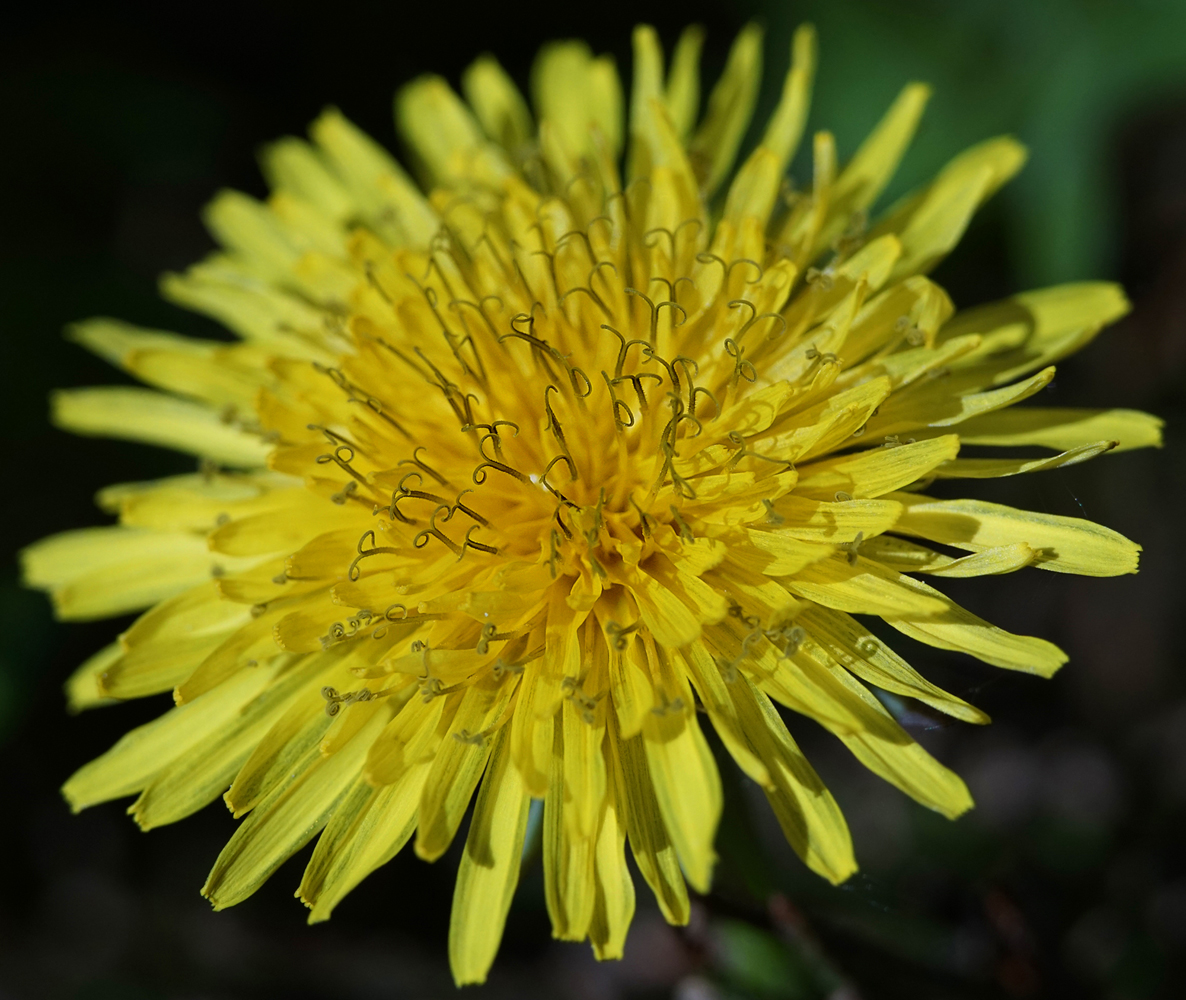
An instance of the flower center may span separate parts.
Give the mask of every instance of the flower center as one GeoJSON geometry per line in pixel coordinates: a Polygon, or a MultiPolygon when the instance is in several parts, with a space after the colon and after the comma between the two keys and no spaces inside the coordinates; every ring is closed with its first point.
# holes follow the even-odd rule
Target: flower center
{"type": "MultiPolygon", "coordinates": [[[[318,426],[335,447],[315,460],[346,472],[351,478],[331,499],[373,506],[376,527],[362,538],[349,577],[357,581],[368,557],[420,550],[422,558],[477,556],[546,561],[553,578],[590,572],[604,578],[610,560],[644,558],[655,526],[666,525],[685,542],[693,540],[691,504],[703,513],[696,477],[755,466],[770,474],[791,466],[751,449],[744,426],[718,420],[758,379],[753,361],[788,330],[784,318],[760,310],[761,297],[784,296],[793,271],[763,268],[753,260],[726,261],[704,249],[699,222],[640,232],[624,218],[599,217],[577,229],[560,202],[552,213],[537,211],[540,249],[528,252],[487,227],[472,245],[442,234],[428,255],[402,251],[366,263],[368,286],[349,324],[354,348],[333,368],[322,368],[352,406],[336,401],[334,419],[318,426]]],[[[836,362],[816,352],[817,367],[836,362]]]]}

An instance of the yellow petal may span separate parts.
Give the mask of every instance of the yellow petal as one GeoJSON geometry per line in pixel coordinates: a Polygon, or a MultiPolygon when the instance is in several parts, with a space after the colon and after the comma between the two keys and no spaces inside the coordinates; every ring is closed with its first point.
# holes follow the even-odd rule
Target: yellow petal
{"type": "Polygon", "coordinates": [[[796,619],[796,623],[808,630],[811,637],[821,644],[830,656],[860,678],[886,691],[914,698],[949,715],[967,722],[983,724],[990,720],[987,715],[965,701],[931,684],[891,649],[875,637],[856,620],[843,613],[813,605],[804,610],[796,619]]]}
{"type": "MultiPolygon", "coordinates": [[[[377,737],[368,754],[363,777],[374,786],[387,786],[403,781],[406,774],[421,764],[427,765],[434,757],[451,720],[451,713],[445,713],[447,698],[441,697],[428,699],[413,697],[377,737]]],[[[460,694],[454,693],[449,699],[460,701],[460,694]]]]}
{"type": "Polygon", "coordinates": [[[264,358],[251,356],[259,350],[246,344],[222,348],[205,357],[195,357],[193,352],[168,349],[145,348],[132,351],[125,357],[124,366],[130,373],[148,384],[222,408],[224,415],[232,421],[239,414],[250,414],[260,388],[272,380],[262,366],[264,358]]]}
{"type": "Polygon", "coordinates": [[[682,658],[672,657],[678,665],[684,666],[698,697],[722,742],[738,765],[750,778],[765,788],[773,787],[771,777],[764,763],[754,750],[747,735],[728,687],[706,646],[698,641],[686,649],[682,658]]]}
{"type": "Polygon", "coordinates": [[[218,412],[212,408],[146,389],[114,386],[55,391],[51,396],[51,419],[56,426],[82,435],[120,438],[170,448],[234,467],[247,468],[263,466],[270,448],[261,439],[222,421],[218,412]]]}
{"type": "Polygon", "coordinates": [[[480,57],[467,68],[462,78],[463,93],[488,136],[513,154],[530,141],[533,129],[532,119],[526,102],[513,81],[493,56],[487,54],[480,57]]]}
{"type": "Polygon", "coordinates": [[[922,804],[953,820],[972,807],[973,801],[964,782],[960,777],[937,761],[899,727],[879,705],[869,705],[873,711],[885,714],[880,723],[885,732],[873,729],[851,734],[839,734],[840,738],[859,761],[872,771],[922,804]]]}
{"type": "Polygon", "coordinates": [[[544,677],[529,664],[520,683],[519,696],[511,723],[511,751],[516,765],[532,796],[542,797],[546,794],[554,734],[554,716],[543,711],[545,705],[554,704],[559,694],[559,678],[554,681],[544,677]]]}
{"type": "Polygon", "coordinates": [[[969,612],[924,583],[904,576],[902,582],[919,593],[944,602],[947,606],[943,612],[925,618],[916,616],[882,615],[887,624],[909,636],[934,647],[967,653],[995,666],[1050,677],[1067,661],[1066,655],[1054,644],[1040,638],[1015,635],[988,623],[969,612]]]}
{"type": "Polygon", "coordinates": [[[833,546],[799,539],[792,534],[779,529],[765,530],[748,529],[745,533],[746,545],[731,545],[727,559],[730,563],[770,576],[780,577],[798,573],[808,566],[828,557],[835,551],[833,546]]]}
{"type": "Polygon", "coordinates": [[[767,521],[782,535],[801,540],[827,543],[849,542],[859,533],[868,539],[891,529],[901,513],[901,506],[894,501],[884,500],[854,500],[842,502],[823,502],[792,494],[783,497],[773,503],[767,521]]]}
{"type": "Polygon", "coordinates": [[[852,726],[838,726],[825,717],[820,722],[834,732],[865,766],[918,801],[950,818],[960,815],[972,806],[972,800],[962,779],[938,762],[909,736],[870,692],[837,664],[826,674],[832,682],[831,695],[834,701],[858,723],[852,726]]]}
{"type": "Polygon", "coordinates": [[[742,139],[749,124],[757,94],[761,71],[761,29],[752,23],[743,28],[732,46],[724,72],[709,96],[706,114],[688,146],[689,154],[705,192],[710,196],[719,186],[732,166],[742,139]]]}
{"type": "Polygon", "coordinates": [[[542,838],[546,904],[552,927],[553,937],[560,940],[580,941],[586,937],[593,915],[596,898],[594,836],[579,834],[576,823],[566,817],[570,805],[565,800],[563,759],[568,733],[558,728],[555,732],[549,784],[544,807],[542,838]]]}
{"type": "Polygon", "coordinates": [[[116,366],[125,367],[127,358],[135,352],[148,349],[171,350],[186,354],[194,358],[208,357],[214,350],[225,345],[220,342],[201,340],[164,331],[145,329],[116,319],[97,317],[71,324],[67,329],[67,337],[116,366]]]}
{"type": "Polygon", "coordinates": [[[507,734],[504,729],[497,736],[487,772],[478,795],[465,847],[459,863],[449,929],[449,952],[450,966],[457,986],[483,982],[497,952],[513,895],[517,885],[530,800],[517,770],[511,762],[507,734]]]}
{"type": "Polygon", "coordinates": [[[288,239],[283,227],[266,205],[243,193],[231,190],[223,190],[204,208],[203,217],[207,227],[218,242],[247,261],[276,283],[282,285],[290,280],[291,270],[300,254],[299,248],[288,239]]]}
{"type": "Polygon", "coordinates": [[[426,246],[439,226],[439,221],[420,192],[389,154],[332,107],[323,112],[309,129],[315,142],[325,153],[339,177],[376,228],[383,232],[386,226],[397,242],[426,246]]]}
{"type": "Polygon", "coordinates": [[[954,478],[996,478],[1052,469],[1079,463],[1115,449],[1119,443],[1115,441],[1099,441],[1068,450],[1056,455],[1040,459],[955,459],[944,463],[935,470],[936,477],[941,479],[954,478]]]}
{"type": "Polygon", "coordinates": [[[876,417],[869,421],[866,432],[872,437],[895,435],[921,427],[950,427],[982,415],[1011,406],[1038,393],[1053,380],[1056,369],[1049,367],[1027,379],[1002,388],[956,396],[942,386],[943,378],[918,382],[890,398],[876,417]]]}
{"type": "Polygon", "coordinates": [[[891,448],[872,449],[812,463],[801,468],[797,494],[809,498],[832,501],[840,491],[856,498],[879,497],[917,481],[942,463],[951,460],[959,453],[960,436],[952,434],[891,448]]]}
{"type": "Polygon", "coordinates": [[[632,85],[630,111],[631,146],[629,156],[628,180],[648,176],[653,165],[658,162],[654,149],[657,144],[651,101],[657,99],[662,100],[663,88],[663,53],[655,30],[648,25],[637,25],[633,33],[633,50],[632,85]]]}
{"type": "Polygon", "coordinates": [[[272,189],[290,192],[316,208],[331,220],[338,222],[345,220],[355,208],[352,198],[346,188],[330,169],[323,154],[302,140],[290,136],[265,146],[260,157],[262,169],[272,189]]]}
{"type": "Polygon", "coordinates": [[[945,611],[944,602],[918,590],[913,581],[871,560],[858,558],[851,565],[847,559],[833,557],[813,564],[783,582],[792,592],[826,607],[852,613],[888,615],[929,615],[945,611]]]}
{"type": "Polygon", "coordinates": [[[682,708],[649,713],[643,724],[643,741],[655,796],[669,836],[675,848],[688,881],[700,892],[708,892],[716,856],[713,846],[722,803],[720,780],[712,755],[696,720],[690,691],[685,682],[680,689],[685,700],[682,708]]]}
{"type": "Polygon", "coordinates": [[[262,279],[242,273],[240,266],[225,259],[212,259],[189,268],[184,275],[167,274],[162,277],[160,287],[163,297],[182,306],[210,316],[243,338],[289,356],[315,359],[327,364],[333,364],[333,355],[320,344],[319,331],[324,330],[327,314],[303,297],[275,286],[262,279]]]}
{"type": "Polygon", "coordinates": [[[868,422],[873,411],[885,402],[891,390],[889,379],[881,377],[829,396],[825,400],[798,413],[787,421],[792,429],[779,430],[779,423],[772,428],[776,435],[769,439],[769,452],[780,459],[795,462],[836,447],[849,438],[868,422]]]}
{"type": "Polygon", "coordinates": [[[124,653],[120,643],[116,642],[105,647],[90,657],[74,671],[64,684],[68,710],[73,714],[91,708],[114,703],[112,699],[101,696],[98,686],[98,677],[124,653]]]}
{"type": "Polygon", "coordinates": [[[375,789],[362,778],[357,779],[347,795],[340,803],[321,835],[305,872],[298,895],[312,910],[308,919],[311,924],[327,920],[340,901],[369,874],[392,859],[407,843],[415,829],[419,801],[429,764],[420,763],[408,770],[397,782],[375,789]]]}
{"type": "Polygon", "coordinates": [[[816,41],[814,29],[806,25],[796,30],[792,43],[792,63],[785,80],[780,101],[768,122],[762,141],[739,171],[730,188],[723,216],[737,223],[747,214],[755,216],[764,223],[770,214],[787,164],[794,155],[803,132],[810,103],[816,60],[816,41]]]}
{"type": "Polygon", "coordinates": [[[994,575],[1014,572],[1039,561],[1041,552],[1024,543],[1018,543],[987,548],[969,556],[954,558],[924,546],[896,537],[885,536],[863,542],[859,548],[862,555],[901,572],[913,572],[946,577],[964,578],[985,575],[994,575]]]}
{"type": "Polygon", "coordinates": [[[430,187],[456,180],[472,171],[475,158],[487,143],[477,122],[457,95],[442,78],[430,75],[418,78],[400,89],[395,98],[395,115],[397,126],[414,160],[421,165],[430,187]]]}
{"type": "Polygon", "coordinates": [[[701,621],[693,611],[674,593],[665,585],[647,573],[638,572],[626,575],[634,597],[638,605],[640,616],[650,632],[661,645],[678,648],[694,640],[700,633],[701,621]]]}
{"type": "Polygon", "coordinates": [[[581,41],[552,42],[539,50],[531,71],[531,92],[538,117],[551,128],[569,156],[577,160],[588,150],[590,143],[590,125],[598,125],[615,154],[621,143],[621,96],[616,72],[611,61],[605,58],[594,59],[587,45],[581,41]]]}
{"type": "Polygon", "coordinates": [[[624,737],[631,738],[640,732],[646,715],[654,705],[653,690],[645,665],[645,657],[642,651],[641,640],[636,637],[628,637],[625,651],[614,650],[610,652],[610,687],[619,730],[624,737]]]}
{"type": "Polygon", "coordinates": [[[325,711],[326,701],[318,690],[312,689],[303,693],[282,717],[275,721],[236,776],[224,799],[234,818],[238,819],[256,806],[277,786],[291,780],[291,776],[303,770],[314,757],[313,750],[320,751],[321,738],[334,720],[325,711]]]}
{"type": "Polygon", "coordinates": [[[949,162],[927,188],[891,211],[890,216],[875,228],[872,235],[876,236],[886,232],[896,233],[902,241],[903,253],[894,270],[895,279],[928,271],[954,247],[961,237],[974,211],[1022,167],[1027,151],[1016,141],[1008,136],[986,141],[965,151],[949,162]]]}
{"type": "Polygon", "coordinates": [[[129,732],[104,754],[79,769],[63,785],[62,792],[73,810],[77,812],[94,804],[138,792],[175,761],[206,741],[239,713],[240,709],[265,688],[270,678],[266,671],[242,673],[204,698],[173,709],[156,719],[129,732]]]}
{"type": "Polygon", "coordinates": [[[614,787],[620,791],[619,799],[632,853],[640,872],[651,888],[662,913],[669,923],[679,926],[688,923],[690,912],[686,887],[676,854],[660,815],[650,775],[642,735],[624,741],[617,732],[611,715],[611,729],[606,743],[614,770],[614,787]]]}
{"type": "Polygon", "coordinates": [[[876,127],[866,138],[838,178],[832,194],[829,222],[821,232],[818,244],[822,249],[840,234],[853,213],[866,211],[872,206],[893,175],[913,136],[931,93],[930,87],[919,82],[906,85],[876,127]]]}
{"type": "Polygon", "coordinates": [[[200,738],[204,748],[201,753],[160,753],[158,770],[128,811],[144,831],[177,821],[205,806],[225,791],[254,748],[280,714],[332,664],[332,660],[309,656],[304,662],[239,671],[208,693],[216,695],[225,690],[255,694],[248,700],[237,699],[231,703],[230,711],[219,715],[215,725],[205,730],[200,738]],[[257,678],[262,689],[254,689],[245,678],[257,678]]]}
{"type": "Polygon", "coordinates": [[[782,830],[792,848],[808,867],[834,884],[842,883],[857,870],[850,834],[842,813],[831,794],[795,743],[782,720],[768,698],[745,678],[741,678],[731,687],[739,718],[757,753],[765,763],[771,776],[771,785],[764,790],[782,830]]]}
{"type": "Polygon", "coordinates": [[[226,638],[225,631],[166,643],[147,644],[128,651],[98,676],[99,692],[105,696],[123,699],[136,698],[171,690],[185,681],[194,671],[226,638]]]}
{"type": "Polygon", "coordinates": [[[1163,420],[1147,413],[1122,409],[1106,410],[1011,407],[966,421],[960,428],[961,439],[970,444],[1010,446],[1036,445],[1059,449],[1071,449],[1103,440],[1118,442],[1115,450],[1120,451],[1144,447],[1161,447],[1163,420]]]}
{"type": "Polygon", "coordinates": [[[682,32],[673,53],[666,86],[665,99],[675,128],[680,140],[685,142],[694,125],[699,111],[700,88],[699,69],[700,55],[704,39],[704,31],[699,25],[691,25],[682,32]]]}
{"type": "Polygon", "coordinates": [[[981,384],[1004,384],[1038,367],[1049,364],[1085,346],[1106,325],[1126,314],[1131,306],[1121,286],[1105,282],[1084,282],[1067,284],[1018,294],[1003,301],[963,311],[954,317],[944,328],[940,337],[941,343],[973,331],[982,337],[982,349],[960,361],[958,368],[977,368],[989,376],[981,384]]]}
{"type": "Polygon", "coordinates": [[[905,510],[897,526],[898,531],[976,552],[986,548],[1023,543],[1041,551],[1037,566],[1051,571],[1093,576],[1112,576],[1136,572],[1141,547],[1115,531],[1083,519],[1036,513],[976,500],[938,501],[919,494],[896,494],[894,498],[903,501],[905,510]]]}
{"type": "Polygon", "coordinates": [[[258,667],[261,661],[266,663],[281,653],[272,633],[278,619],[285,613],[281,606],[254,617],[232,633],[210,653],[187,678],[174,689],[174,700],[178,705],[191,700],[220,684],[241,669],[258,667]]]}
{"type": "Polygon", "coordinates": [[[605,730],[604,714],[605,706],[599,702],[594,706],[582,708],[577,706],[574,695],[564,701],[561,712],[564,747],[562,763],[565,821],[571,823],[573,835],[587,838],[595,836],[606,792],[606,769],[602,746],[605,730]]]}
{"type": "Polygon", "coordinates": [[[447,850],[462,820],[491,752],[492,744],[491,731],[501,719],[509,701],[516,689],[516,678],[510,677],[500,681],[492,678],[488,681],[480,681],[467,688],[453,716],[449,730],[432,763],[420,804],[420,822],[415,843],[416,854],[424,860],[435,860],[447,850]]]}
{"type": "Polygon", "coordinates": [[[617,959],[622,957],[625,941],[635,909],[635,895],[633,881],[624,857],[624,844],[626,833],[615,798],[611,795],[606,803],[595,849],[595,875],[597,882],[597,891],[593,915],[589,927],[589,935],[597,960],[617,959]]]}
{"type": "Polygon", "coordinates": [[[232,561],[210,554],[201,536],[180,532],[161,532],[118,526],[74,530],[45,538],[22,550],[21,559],[25,582],[30,586],[50,591],[58,617],[67,620],[89,620],[137,610],[210,580],[213,567],[232,561]]]}
{"type": "Polygon", "coordinates": [[[767,124],[761,145],[775,153],[781,173],[793,157],[803,132],[810,104],[817,59],[817,42],[814,28],[810,25],[801,25],[794,33],[791,45],[791,65],[784,82],[780,100],[767,124]]]}
{"type": "Polygon", "coordinates": [[[243,821],[217,859],[202,889],[202,894],[219,910],[239,903],[255,892],[278,867],[312,838],[325,824],[335,807],[347,793],[360,770],[372,738],[387,721],[388,714],[376,714],[366,729],[338,753],[325,759],[313,745],[300,761],[294,763],[292,772],[243,821]]]}

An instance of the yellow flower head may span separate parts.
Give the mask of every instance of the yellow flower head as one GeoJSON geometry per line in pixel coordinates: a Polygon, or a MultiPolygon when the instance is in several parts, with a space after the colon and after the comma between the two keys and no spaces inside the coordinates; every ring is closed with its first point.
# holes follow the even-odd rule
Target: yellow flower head
{"type": "Polygon", "coordinates": [[[415,80],[396,97],[396,119],[422,186],[335,110],[264,152],[269,200],[222,192],[206,215],[224,249],[163,285],[168,298],[222,320],[242,342],[206,342],[99,319],[78,325],[76,339],[154,387],[63,390],[53,400],[56,422],[75,431],[155,442],[201,457],[198,474],[107,488],[99,501],[121,524],[59,534],[25,552],[27,581],[50,592],[63,619],[150,609],[68,682],[75,708],[172,690],[177,707],[128,735],[64,786],[74,808],[137,793],[131,812],[144,829],[181,819],[221,795],[241,823],[202,890],[218,909],[245,899],[291,854],[319,835],[298,894],[322,921],[357,883],[411,841],[423,860],[442,856],[474,802],[454,900],[449,952],[458,982],[482,981],[494,957],[517,880],[531,800],[542,800],[543,867],[554,936],[619,957],[635,905],[624,843],[671,923],[688,920],[687,887],[709,889],[722,791],[701,714],[741,769],[763,788],[791,845],[811,869],[838,883],[857,867],[842,813],[789,734],[777,704],[826,726],[871,770],[947,817],[972,805],[964,784],[903,732],[871,689],[909,696],[969,723],[988,721],[978,709],[929,683],[853,616],[875,616],[916,641],[1048,677],[1066,660],[1050,642],[998,630],[922,580],[1038,569],[1102,576],[1136,571],[1138,545],[1087,521],[927,495],[932,482],[1024,474],[1159,441],[1159,422],[1143,413],[1018,406],[1049,383],[1057,361],[1128,309],[1122,291],[1109,284],[1063,285],[954,315],[950,298],[924,275],[956,244],[974,210],[1022,165],[1025,151],[1011,138],[992,139],[956,157],[930,185],[867,221],[921,117],[928,88],[910,84],[842,171],[829,132],[815,134],[811,184],[797,188],[785,175],[806,121],[816,51],[811,30],[798,31],[783,93],[758,146],[732,174],[759,85],[760,33],[743,30],[699,119],[698,31],[685,33],[666,72],[654,31],[637,28],[628,115],[613,62],[572,41],[546,47],[533,71],[535,117],[498,63],[484,56],[463,76],[464,102],[438,77],[415,80]],[[1047,458],[959,458],[962,444],[1050,448],[1047,458]]]}

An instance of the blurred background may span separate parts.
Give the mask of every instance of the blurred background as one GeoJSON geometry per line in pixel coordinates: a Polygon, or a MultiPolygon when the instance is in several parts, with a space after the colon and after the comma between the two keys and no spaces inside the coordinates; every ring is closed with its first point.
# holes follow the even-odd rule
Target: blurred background
{"type": "Polygon", "coordinates": [[[690,928],[668,929],[639,881],[639,908],[623,963],[596,965],[586,947],[550,941],[538,861],[527,867],[491,981],[471,996],[613,999],[1097,997],[1132,1000],[1186,996],[1186,652],[1180,591],[1186,458],[1186,5],[1179,0],[809,0],[567,3],[549,5],[241,2],[171,5],[130,0],[118,5],[41,2],[9,11],[0,45],[0,114],[7,152],[0,160],[0,405],[10,438],[0,532],[0,998],[431,998],[453,996],[444,951],[455,858],[430,866],[404,855],[358,888],[329,924],[308,929],[293,893],[305,855],[290,862],[244,906],[215,915],[197,891],[234,822],[217,804],[178,826],[140,834],[117,802],[72,818],[56,790],[71,771],[168,705],[159,698],[68,718],[60,688],[70,671],[127,623],[54,624],[44,597],[19,589],[14,552],[48,532],[105,522],[89,500],[101,485],[188,471],[187,459],[143,446],[72,438],[46,423],[49,388],[120,382],[122,377],[59,336],[66,322],[98,313],[204,336],[221,333],[156,297],[157,275],[189,264],[213,246],[197,217],[202,204],[223,185],[264,194],[253,156],[260,142],[302,129],[328,103],[390,145],[393,88],[430,69],[454,81],[474,55],[492,49],[525,88],[532,52],[549,38],[583,35],[628,73],[631,25],[650,20],[668,45],[691,20],[708,27],[704,71],[713,79],[737,28],[754,16],[767,25],[767,108],[780,84],[793,25],[811,19],[820,29],[821,61],[811,126],[832,128],[846,156],[908,79],[931,81],[936,96],[889,198],[919,182],[969,142],[1013,131],[1033,152],[1025,172],[988,206],[937,276],[961,307],[1052,282],[1104,277],[1125,283],[1134,313],[1061,367],[1046,403],[1147,408],[1169,421],[1165,450],[1124,454],[1063,470],[987,484],[977,495],[1108,524],[1146,546],[1139,576],[1095,581],[1032,571],[947,587],[954,597],[1004,627],[1057,640],[1072,661],[1052,682],[1003,673],[895,638],[895,645],[936,681],[988,710],[995,724],[979,730],[896,705],[904,725],[969,781],[978,808],[954,824],[924,810],[861,769],[830,736],[801,719],[793,729],[847,813],[863,870],[838,890],[809,875],[785,847],[756,790],[723,764],[728,794],[714,894],[697,902],[690,928]]]}

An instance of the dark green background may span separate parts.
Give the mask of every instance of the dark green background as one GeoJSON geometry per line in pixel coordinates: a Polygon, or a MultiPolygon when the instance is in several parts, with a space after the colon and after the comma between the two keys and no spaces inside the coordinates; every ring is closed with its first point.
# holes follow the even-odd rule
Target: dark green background
{"type": "Polygon", "coordinates": [[[1016,132],[1034,153],[1027,170],[986,209],[938,276],[962,306],[1054,281],[1107,277],[1124,281],[1136,311],[1061,370],[1046,403],[1150,408],[1170,420],[1166,448],[978,488],[976,494],[1108,523],[1146,546],[1140,576],[1102,582],[1033,571],[946,588],[957,598],[1003,626],[1054,638],[1073,660],[1051,683],[1002,673],[925,649],[906,650],[932,677],[987,709],[996,721],[986,730],[944,723],[900,704],[903,723],[969,780],[979,808],[953,825],[924,811],[855,766],[832,739],[800,719],[793,728],[846,809],[864,870],[840,890],[827,887],[797,865],[731,766],[717,886],[685,932],[667,929],[639,886],[640,909],[622,964],[595,966],[584,947],[550,942],[538,862],[528,870],[486,995],[528,997],[816,998],[1177,997],[1186,993],[1186,693],[1182,621],[1183,369],[1186,358],[1186,3],[1163,2],[861,2],[501,5],[354,3],[317,6],[260,1],[234,4],[32,4],[7,17],[0,42],[0,309],[6,461],[0,573],[0,998],[449,997],[444,945],[454,865],[401,858],[360,887],[329,924],[309,930],[294,898],[300,861],[290,863],[250,902],[214,915],[196,892],[233,821],[217,804],[182,825],[141,835],[116,803],[71,818],[55,790],[71,770],[168,705],[165,698],[67,718],[59,684],[125,623],[55,625],[43,597],[20,590],[12,553],[50,531],[103,522],[90,499],[101,485],[185,470],[185,459],[142,446],[71,438],[46,424],[48,389],[123,380],[59,336],[67,321],[99,313],[209,336],[216,330],[156,298],[156,276],[195,260],[211,247],[197,211],[219,186],[263,193],[252,155],[262,140],[299,131],[330,102],[388,144],[393,88],[429,69],[455,80],[471,57],[490,48],[524,84],[533,50],[548,38],[583,35],[628,73],[631,24],[648,19],[668,43],[693,19],[710,29],[704,64],[715,74],[733,33],[752,15],[768,24],[768,99],[778,88],[793,25],[809,18],[820,28],[821,61],[812,126],[832,128],[847,155],[907,79],[928,79],[937,93],[894,189],[918,182],[966,144],[1002,131],[1016,132]]]}

